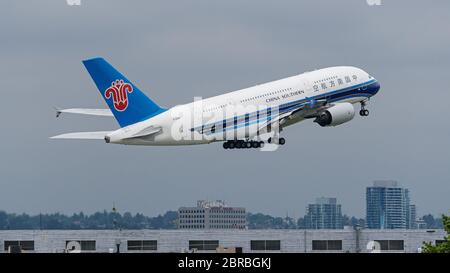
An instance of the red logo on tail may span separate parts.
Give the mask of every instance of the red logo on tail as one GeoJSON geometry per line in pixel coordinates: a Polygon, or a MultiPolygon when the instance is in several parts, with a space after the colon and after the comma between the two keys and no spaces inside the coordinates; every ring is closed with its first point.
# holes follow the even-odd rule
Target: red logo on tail
{"type": "Polygon", "coordinates": [[[104,93],[106,99],[110,99],[112,96],[114,107],[116,110],[121,112],[126,110],[128,106],[128,93],[129,93],[133,92],[133,88],[131,84],[127,83],[126,82],[125,84],[123,80],[117,80],[114,82],[112,82],[111,87],[108,88],[104,93]]]}

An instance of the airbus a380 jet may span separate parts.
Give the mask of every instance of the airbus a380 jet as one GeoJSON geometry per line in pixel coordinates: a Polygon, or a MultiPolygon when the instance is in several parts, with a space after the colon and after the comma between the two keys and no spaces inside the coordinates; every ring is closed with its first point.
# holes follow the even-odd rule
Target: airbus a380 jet
{"type": "Polygon", "coordinates": [[[221,141],[225,149],[260,148],[266,143],[285,145],[285,139],[279,135],[284,128],[304,120],[309,119],[324,127],[340,125],[353,119],[355,114],[355,104],[359,109],[360,116],[368,116],[369,112],[365,107],[368,100],[380,90],[380,84],[376,79],[361,69],[347,66],[333,67],[307,72],[302,74],[205,99],[195,100],[191,103],[180,105],[167,109],[161,107],[143,93],[130,81],[101,57],[82,61],[110,109],[86,109],[80,108],[58,109],[56,114],[67,113],[115,117],[121,128],[113,131],[68,133],[52,137],[54,139],[101,139],[109,143],[133,145],[181,145],[204,144],[221,141]]]}

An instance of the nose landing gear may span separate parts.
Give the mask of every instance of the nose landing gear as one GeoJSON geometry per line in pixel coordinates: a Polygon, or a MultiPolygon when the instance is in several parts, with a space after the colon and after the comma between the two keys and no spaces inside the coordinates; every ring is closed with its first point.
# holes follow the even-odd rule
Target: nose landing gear
{"type": "Polygon", "coordinates": [[[361,110],[359,112],[360,116],[369,116],[369,110],[365,109],[366,103],[367,102],[363,101],[361,103],[361,110]]]}

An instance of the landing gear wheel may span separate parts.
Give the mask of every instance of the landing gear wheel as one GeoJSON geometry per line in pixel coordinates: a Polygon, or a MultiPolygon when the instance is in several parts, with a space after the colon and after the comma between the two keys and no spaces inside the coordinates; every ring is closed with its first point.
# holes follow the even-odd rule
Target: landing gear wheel
{"type": "Polygon", "coordinates": [[[360,110],[359,114],[362,116],[368,116],[369,114],[369,110],[365,109],[361,109],[363,110],[360,110]]]}
{"type": "Polygon", "coordinates": [[[229,149],[234,149],[235,148],[235,144],[232,140],[230,143],[229,141],[229,149]]]}
{"type": "Polygon", "coordinates": [[[223,145],[224,150],[225,149],[229,149],[230,147],[229,142],[224,142],[223,145]]]}
{"type": "Polygon", "coordinates": [[[282,145],[286,144],[285,143],[285,139],[284,138],[280,138],[279,140],[279,144],[282,145]]]}
{"type": "Polygon", "coordinates": [[[255,141],[252,141],[251,144],[252,148],[259,148],[259,142],[255,141]]]}
{"type": "Polygon", "coordinates": [[[252,146],[252,142],[247,142],[249,141],[245,142],[245,145],[247,149],[251,148],[252,146]]]}

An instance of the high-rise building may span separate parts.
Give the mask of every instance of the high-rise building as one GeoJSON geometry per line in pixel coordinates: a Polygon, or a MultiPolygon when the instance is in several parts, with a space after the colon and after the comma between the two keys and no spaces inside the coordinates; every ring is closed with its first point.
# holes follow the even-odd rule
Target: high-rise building
{"type": "Polygon", "coordinates": [[[336,198],[327,198],[323,197],[321,198],[317,198],[315,204],[309,204],[307,208],[307,212],[304,218],[305,228],[308,229],[343,229],[343,221],[342,216],[341,205],[337,203],[336,198]]]}
{"type": "Polygon", "coordinates": [[[408,216],[409,229],[416,229],[418,228],[417,223],[417,216],[416,205],[412,204],[409,207],[409,218],[408,216]]]}
{"type": "Polygon", "coordinates": [[[181,207],[178,211],[178,228],[181,229],[247,229],[246,209],[242,207],[230,207],[226,205],[224,201],[220,200],[214,201],[199,200],[196,207],[181,207]]]}
{"type": "Polygon", "coordinates": [[[409,190],[405,188],[400,187],[396,181],[375,181],[372,187],[367,187],[366,192],[366,222],[367,228],[374,229],[408,229],[412,227],[416,217],[415,208],[410,206],[409,190]]]}

